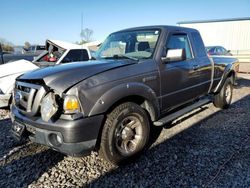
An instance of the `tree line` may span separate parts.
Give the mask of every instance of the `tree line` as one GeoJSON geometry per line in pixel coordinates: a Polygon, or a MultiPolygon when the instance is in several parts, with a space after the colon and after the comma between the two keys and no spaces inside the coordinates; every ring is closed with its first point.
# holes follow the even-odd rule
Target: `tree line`
{"type": "MultiPolygon", "coordinates": [[[[92,37],[94,32],[93,31],[92,29],[87,28],[83,29],[82,29],[80,34],[81,40],[81,41],[75,43],[79,44],[83,44],[91,41],[94,39],[92,37]]],[[[0,38],[0,43],[2,47],[3,51],[10,52],[14,52],[14,47],[13,43],[12,43],[7,40],[3,38],[0,38]]],[[[26,41],[24,44],[24,49],[28,49],[30,47],[30,43],[26,41]]]]}
{"type": "Polygon", "coordinates": [[[2,50],[8,52],[13,52],[14,51],[13,44],[5,39],[1,38],[0,39],[0,43],[2,47],[2,50]]]}

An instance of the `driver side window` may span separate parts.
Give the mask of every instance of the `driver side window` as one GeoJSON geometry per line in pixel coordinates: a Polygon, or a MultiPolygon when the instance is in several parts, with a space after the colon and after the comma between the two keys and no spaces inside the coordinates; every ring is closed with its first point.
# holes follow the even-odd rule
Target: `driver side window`
{"type": "Polygon", "coordinates": [[[166,54],[169,49],[185,49],[186,57],[186,59],[192,59],[192,55],[189,42],[188,38],[186,34],[174,34],[172,35],[171,35],[166,45],[166,54]]]}

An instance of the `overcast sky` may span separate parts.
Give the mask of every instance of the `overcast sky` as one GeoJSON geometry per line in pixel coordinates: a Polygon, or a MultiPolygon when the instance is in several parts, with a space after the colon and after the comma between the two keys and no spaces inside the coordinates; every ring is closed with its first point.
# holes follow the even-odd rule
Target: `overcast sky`
{"type": "Polygon", "coordinates": [[[195,0],[191,1],[185,0],[173,0],[169,1],[165,0],[89,0],[43,0],[39,1],[31,0],[1,0],[0,7],[1,12],[0,21],[0,38],[4,38],[16,45],[22,45],[26,40],[33,44],[44,44],[46,39],[54,39],[63,40],[71,42],[80,41],[81,21],[81,15],[83,12],[83,28],[89,28],[94,31],[93,38],[96,40],[104,40],[109,33],[126,28],[137,26],[152,25],[176,25],[177,22],[182,21],[214,19],[248,17],[250,17],[250,0],[217,0],[201,1],[195,0]]]}

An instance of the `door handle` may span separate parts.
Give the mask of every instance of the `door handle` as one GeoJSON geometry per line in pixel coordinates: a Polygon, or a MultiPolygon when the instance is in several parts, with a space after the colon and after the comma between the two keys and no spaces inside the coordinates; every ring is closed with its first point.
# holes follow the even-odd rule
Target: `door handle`
{"type": "Polygon", "coordinates": [[[193,70],[195,70],[199,69],[200,66],[198,65],[193,65],[193,70]]]}

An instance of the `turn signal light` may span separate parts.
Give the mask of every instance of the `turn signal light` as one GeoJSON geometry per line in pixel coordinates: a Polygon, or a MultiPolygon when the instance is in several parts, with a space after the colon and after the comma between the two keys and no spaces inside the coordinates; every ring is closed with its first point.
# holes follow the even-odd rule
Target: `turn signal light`
{"type": "Polygon", "coordinates": [[[80,108],[79,102],[77,98],[74,96],[66,96],[64,100],[64,109],[65,113],[75,113],[79,112],[80,108]]]}

